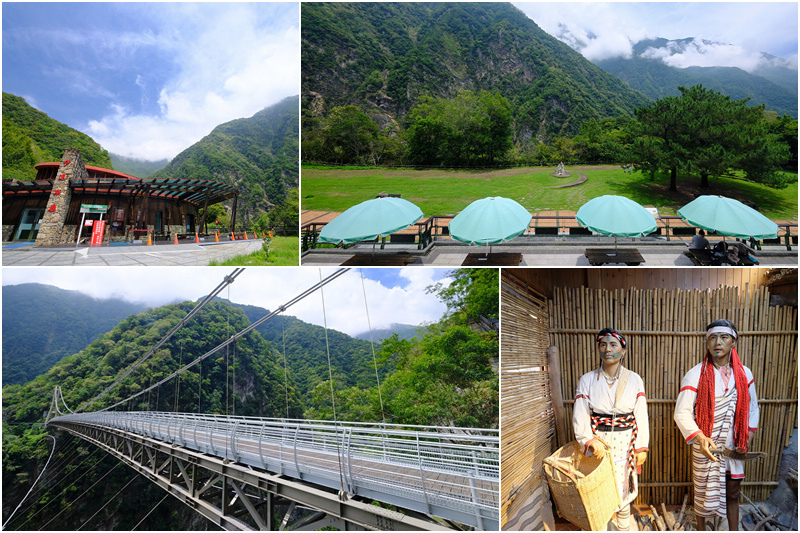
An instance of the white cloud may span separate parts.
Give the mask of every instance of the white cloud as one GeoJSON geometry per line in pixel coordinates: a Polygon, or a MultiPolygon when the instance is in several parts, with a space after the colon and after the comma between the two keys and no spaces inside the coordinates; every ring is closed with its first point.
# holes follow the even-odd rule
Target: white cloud
{"type": "Polygon", "coordinates": [[[739,2],[729,3],[707,2],[686,2],[664,3],[655,2],[583,3],[521,2],[515,4],[545,31],[577,50],[588,59],[593,61],[617,57],[631,57],[632,45],[646,39],[658,38],[673,39],[695,38],[700,45],[676,55],[651,52],[653,58],[662,58],[667,64],[679,67],[695,66],[736,66],[750,71],[765,61],[761,54],[763,52],[787,59],[790,64],[797,65],[797,2],[739,2]],[[702,45],[702,40],[726,44],[702,45]]]}
{"type": "Polygon", "coordinates": [[[89,122],[85,130],[106,149],[116,154],[153,160],[171,158],[206,135],[217,125],[239,118],[249,117],[264,108],[299,92],[300,67],[298,16],[284,16],[277,27],[268,13],[262,13],[259,4],[189,5],[177,4],[172,12],[164,13],[164,28],[156,40],[162,49],[170,52],[179,68],[178,74],[161,87],[158,100],[160,113],[144,114],[126,107],[118,107],[101,119],[89,122]]]}
{"type": "Polygon", "coordinates": [[[761,53],[746,50],[740,46],[720,43],[710,43],[695,39],[685,46],[679,46],[673,41],[669,42],[667,47],[658,49],[649,48],[641,56],[652,59],[659,59],[668,65],[679,68],[684,68],[692,66],[707,67],[717,66],[728,67],[736,67],[751,72],[765,63],[764,59],[761,53]]]}
{"type": "MultiPolygon", "coordinates": [[[[412,281],[406,288],[393,287],[388,288],[373,280],[364,279],[363,291],[360,273],[353,269],[324,287],[325,314],[322,305],[322,293],[317,291],[287,309],[285,314],[322,326],[327,318],[328,328],[354,335],[373,329],[385,328],[394,323],[418,324],[436,321],[442,317],[446,309],[435,295],[425,293],[425,288],[443,275],[448,270],[436,269],[406,268],[399,275],[412,281]],[[364,301],[365,290],[369,316],[364,301]]],[[[156,307],[177,301],[196,300],[210,293],[233,268],[199,267],[188,269],[152,267],[138,269],[96,268],[74,268],[65,277],[63,269],[43,267],[35,269],[4,269],[2,284],[9,285],[24,283],[40,283],[54,285],[66,290],[77,290],[99,299],[116,297],[156,307]]],[[[236,303],[258,306],[274,311],[320,281],[319,268],[290,268],[249,268],[219,295],[236,303]]],[[[336,269],[321,269],[322,279],[333,273],[336,269]]]]}

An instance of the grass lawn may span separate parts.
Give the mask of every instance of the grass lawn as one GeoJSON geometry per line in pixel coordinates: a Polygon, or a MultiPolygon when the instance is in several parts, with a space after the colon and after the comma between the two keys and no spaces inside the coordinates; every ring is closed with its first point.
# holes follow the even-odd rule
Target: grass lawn
{"type": "Polygon", "coordinates": [[[760,212],[773,219],[798,219],[798,186],[795,173],[793,183],[785,189],[771,189],[762,185],[732,178],[711,178],[711,189],[699,189],[699,177],[678,175],[677,193],[668,192],[668,176],[658,176],[652,182],[640,173],[627,174],[618,165],[567,167],[572,176],[565,178],[552,177],[555,167],[536,167],[489,171],[388,169],[372,168],[336,169],[303,167],[301,177],[301,210],[343,211],[382,192],[397,194],[419,206],[425,215],[455,215],[473,201],[489,196],[501,196],[514,199],[533,213],[560,209],[577,211],[583,204],[594,197],[611,194],[627,197],[645,206],[658,207],[661,214],[674,215],[678,209],[701,194],[717,194],[755,203],[760,212]],[[551,188],[578,180],[578,173],[586,174],[588,181],[575,187],[551,188]]]}
{"type": "Polygon", "coordinates": [[[299,242],[297,237],[275,237],[271,239],[268,253],[262,249],[252,254],[248,255],[237,256],[224,262],[211,262],[210,266],[299,266],[299,242]]]}

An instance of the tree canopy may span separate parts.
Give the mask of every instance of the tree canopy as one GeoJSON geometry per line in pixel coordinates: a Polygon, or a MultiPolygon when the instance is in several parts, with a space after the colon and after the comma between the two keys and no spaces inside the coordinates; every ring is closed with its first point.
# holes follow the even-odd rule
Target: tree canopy
{"type": "Polygon", "coordinates": [[[709,177],[722,175],[735,170],[744,171],[747,179],[778,187],[785,186],[778,172],[789,156],[788,150],[782,142],[778,133],[773,132],[766,118],[763,106],[749,107],[746,100],[733,100],[728,96],[698,85],[690,88],[679,87],[681,95],[677,97],[666,97],[635,110],[636,119],[629,124],[628,133],[632,141],[628,146],[627,160],[635,169],[652,173],[662,170],[670,173],[670,190],[677,191],[677,176],[679,171],[700,176],[700,187],[709,187],[709,177]]]}

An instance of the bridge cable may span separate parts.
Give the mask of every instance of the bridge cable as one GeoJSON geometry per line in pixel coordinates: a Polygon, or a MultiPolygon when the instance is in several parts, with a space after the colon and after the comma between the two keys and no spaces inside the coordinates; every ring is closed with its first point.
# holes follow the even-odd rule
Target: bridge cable
{"type": "Polygon", "coordinates": [[[152,508],[151,508],[149,512],[131,529],[131,531],[135,531],[138,527],[140,525],[150,516],[161,503],[168,498],[171,494],[169,492],[152,508]]]}
{"type": "Polygon", "coordinates": [[[386,423],[386,418],[382,400],[381,387],[375,353],[371,324],[364,281],[363,269],[360,269],[362,289],[365,304],[366,314],[368,324],[373,361],[378,389],[381,412],[383,422],[386,423]]]}
{"type": "MultiPolygon", "coordinates": [[[[175,401],[174,412],[178,412],[179,405],[180,387],[180,375],[179,375],[176,382],[176,388],[175,401]]],[[[179,366],[183,366],[182,365],[183,339],[181,339],[180,349],[180,353],[179,366]]]]}
{"type": "MultiPolygon", "coordinates": [[[[324,296],[324,290],[320,288],[321,299],[322,303],[323,319],[325,335],[326,347],[329,375],[334,423],[336,438],[337,452],[337,456],[340,478],[340,497],[344,495],[345,492],[343,482],[343,476],[341,460],[341,452],[339,446],[338,424],[337,421],[334,388],[334,383],[332,375],[332,367],[330,357],[330,351],[328,337],[327,321],[324,296]]],[[[322,279],[322,273],[320,268],[319,271],[320,279],[322,279]]]]}
{"type": "MultiPolygon", "coordinates": [[[[59,498],[53,498],[49,500],[31,516],[24,521],[20,526],[18,530],[46,508],[52,503],[56,501],[59,498]]],[[[100,464],[105,457],[111,457],[107,455],[103,457],[100,461],[87,470],[71,483],[74,485],[84,477],[90,473],[94,468],[100,464]]],[[[100,451],[102,448],[96,447],[94,451],[87,458],[91,457],[96,451],[100,451]]],[[[63,496],[66,492],[68,488],[63,488],[59,496],[63,496]]],[[[32,508],[37,503],[35,503],[26,509],[26,512],[32,508]]],[[[45,494],[49,494],[49,492],[45,494]]]]}
{"type": "Polygon", "coordinates": [[[221,283],[199,303],[196,305],[159,341],[141,358],[130,366],[127,370],[102,392],[78,408],[77,411],[81,411],[88,408],[120,383],[153,354],[170,338],[214,298],[227,286],[233,282],[237,276],[241,274],[244,270],[243,268],[237,268],[232,273],[225,277],[221,283]]]}
{"type": "Polygon", "coordinates": [[[134,475],[125,486],[124,486],[113,496],[101,507],[88,519],[76,529],[76,531],[80,530],[87,524],[99,513],[113,501],[114,501],[119,494],[124,490],[135,480],[139,477],[139,473],[135,473],[134,475]]]}
{"type": "Polygon", "coordinates": [[[113,467],[109,470],[99,479],[88,488],[76,498],[70,502],[57,514],[39,529],[40,531],[56,518],[61,515],[64,511],[68,509],[78,500],[118,467],[122,462],[120,461],[113,467]]]}
{"type": "MultiPolygon", "coordinates": [[[[229,357],[230,351],[229,346],[226,346],[225,365],[226,386],[225,389],[226,397],[226,401],[225,414],[229,416],[229,383],[230,379],[229,364],[229,357]]],[[[230,336],[230,307],[226,316],[227,322],[226,331],[226,335],[230,336]]],[[[230,285],[228,288],[228,302],[230,305],[230,285]]]]}
{"type": "Polygon", "coordinates": [[[41,477],[42,477],[54,454],[56,447],[57,442],[55,438],[51,435],[46,435],[53,440],[53,446],[49,457],[45,465],[28,491],[25,496],[11,514],[2,527],[3,530],[14,515],[19,509],[31,493],[41,477]]]}
{"type": "MultiPolygon", "coordinates": [[[[288,302],[243,329],[207,352],[150,387],[157,387],[216,353],[231,343],[237,340],[258,327],[265,322],[285,311],[290,307],[334,280],[350,270],[349,268],[343,268],[338,270],[320,282],[309,288],[288,302]]],[[[115,407],[115,406],[148,392],[149,388],[140,391],[126,399],[121,401],[116,404],[100,409],[98,412],[106,411],[115,407]]]]}
{"type": "MultiPolygon", "coordinates": [[[[58,471],[57,469],[70,462],[76,456],[74,455],[70,457],[63,457],[51,466],[51,470],[56,470],[56,473],[51,476],[57,479],[62,472],[58,471]]],[[[49,494],[62,481],[60,480],[51,487],[48,488],[43,485],[39,485],[33,496],[38,496],[41,494],[43,497],[49,494]]],[[[29,498],[32,502],[20,512],[19,517],[20,518],[24,517],[31,509],[39,503],[40,498],[29,498]]],[[[80,441],[76,439],[77,442],[73,442],[73,449],[69,451],[75,451],[80,441]]],[[[8,521],[3,526],[3,530],[10,523],[11,517],[9,517],[8,521]]],[[[62,453],[66,453],[66,449],[59,452],[62,453]]],[[[22,522],[23,526],[29,519],[22,522]]]]}
{"type": "Polygon", "coordinates": [[[285,330],[285,321],[282,325],[283,356],[284,366],[285,387],[286,407],[286,419],[290,418],[289,415],[289,406],[288,383],[288,373],[286,355],[285,330]]]}

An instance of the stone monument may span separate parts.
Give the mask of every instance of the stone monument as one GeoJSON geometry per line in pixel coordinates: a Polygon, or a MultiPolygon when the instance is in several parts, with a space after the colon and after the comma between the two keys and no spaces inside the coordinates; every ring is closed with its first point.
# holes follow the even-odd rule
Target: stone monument
{"type": "Polygon", "coordinates": [[[40,224],[40,228],[36,239],[35,246],[43,246],[59,244],[68,240],[71,235],[70,228],[64,228],[71,196],[70,179],[84,179],[88,175],[78,149],[65,149],[62,160],[52,187],[46,210],[40,224]]]}
{"type": "Polygon", "coordinates": [[[563,162],[560,162],[558,165],[556,170],[552,175],[556,177],[567,177],[571,176],[571,173],[567,172],[565,170],[563,162]]]}

